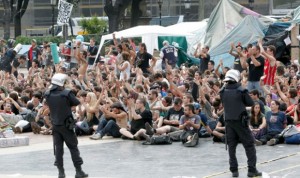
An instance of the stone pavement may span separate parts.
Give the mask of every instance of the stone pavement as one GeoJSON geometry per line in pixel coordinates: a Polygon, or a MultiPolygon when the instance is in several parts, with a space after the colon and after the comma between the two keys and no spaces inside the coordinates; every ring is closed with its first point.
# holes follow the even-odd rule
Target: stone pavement
{"type": "MultiPolygon", "coordinates": [[[[83,169],[92,177],[96,178],[198,178],[228,178],[232,176],[228,170],[228,157],[224,144],[217,143],[213,144],[211,138],[200,139],[199,145],[194,148],[184,148],[180,142],[176,142],[171,145],[163,145],[159,146],[143,145],[138,141],[131,141],[106,137],[102,140],[95,141],[91,140],[87,137],[79,137],[79,148],[84,161],[83,169]]],[[[52,136],[36,135],[29,133],[25,133],[30,139],[30,145],[21,147],[1,148],[0,153],[1,158],[0,163],[1,167],[0,178],[22,177],[23,178],[51,178],[57,177],[57,169],[53,165],[54,159],[52,147],[52,136]]],[[[257,147],[258,163],[258,169],[265,172],[263,178],[295,178],[300,177],[300,165],[299,161],[300,157],[299,149],[299,145],[288,145],[282,144],[271,147],[269,146],[263,146],[257,147]]],[[[238,145],[237,154],[240,166],[240,178],[247,177],[246,158],[242,145],[238,145]]],[[[65,147],[65,168],[67,177],[74,177],[75,171],[71,160],[69,151],[65,147]]]]}

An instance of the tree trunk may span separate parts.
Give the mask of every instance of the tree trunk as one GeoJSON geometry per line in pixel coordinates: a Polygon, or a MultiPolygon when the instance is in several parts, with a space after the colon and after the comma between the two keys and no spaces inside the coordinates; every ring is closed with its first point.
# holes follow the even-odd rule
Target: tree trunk
{"type": "Polygon", "coordinates": [[[16,37],[21,36],[22,32],[21,23],[21,19],[22,17],[26,11],[29,1],[30,0],[17,0],[17,6],[16,13],[14,17],[15,29],[15,38],[18,38],[16,37]]]}
{"type": "Polygon", "coordinates": [[[109,19],[109,33],[112,33],[119,30],[119,24],[121,24],[121,18],[124,17],[124,12],[125,10],[131,2],[131,0],[116,0],[114,7],[111,0],[105,0],[105,3],[104,10],[107,15],[109,19]]]}
{"type": "MultiPolygon", "coordinates": [[[[70,33],[71,31],[71,36],[74,36],[72,23],[71,22],[71,14],[69,20],[70,33]]],[[[76,6],[73,0],[67,0],[67,2],[73,4],[73,7],[76,7],[77,5],[76,6]]],[[[78,2],[79,2],[79,1],[78,0],[78,2]]],[[[77,4],[78,4],[78,3],[77,2],[77,4]]]]}
{"type": "Polygon", "coordinates": [[[4,34],[4,39],[6,39],[6,40],[10,38],[10,30],[11,14],[10,4],[9,0],[2,0],[3,4],[4,12],[3,20],[4,34]]]}
{"type": "Polygon", "coordinates": [[[140,3],[143,0],[132,0],[131,11],[131,27],[137,26],[138,24],[139,19],[143,14],[139,7],[140,3]]]}

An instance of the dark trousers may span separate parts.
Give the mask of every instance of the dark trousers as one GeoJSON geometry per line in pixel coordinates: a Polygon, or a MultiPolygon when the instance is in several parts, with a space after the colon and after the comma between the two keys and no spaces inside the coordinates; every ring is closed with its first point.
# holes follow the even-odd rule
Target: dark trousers
{"type": "Polygon", "coordinates": [[[274,139],[276,140],[276,144],[279,143],[283,143],[284,140],[282,136],[281,138],[279,135],[281,133],[275,132],[269,132],[265,135],[263,135],[259,140],[263,143],[261,144],[266,144],[269,140],[274,139]]]}
{"type": "Polygon", "coordinates": [[[101,134],[101,136],[106,136],[104,135],[109,134],[110,136],[117,137],[115,138],[121,137],[121,133],[119,132],[120,128],[116,123],[114,120],[110,120],[102,119],[99,123],[98,127],[96,132],[101,134]]]}
{"type": "Polygon", "coordinates": [[[80,158],[80,154],[77,144],[78,146],[78,141],[76,136],[73,130],[70,130],[68,129],[64,126],[57,126],[53,125],[53,138],[55,150],[56,165],[58,168],[62,168],[63,166],[63,159],[64,149],[63,147],[65,142],[70,151],[72,160],[75,167],[76,168],[80,167],[83,163],[83,161],[81,157],[80,158]]]}
{"type": "Polygon", "coordinates": [[[29,70],[32,65],[32,61],[28,60],[27,63],[27,70],[29,70]]]}
{"type": "Polygon", "coordinates": [[[248,126],[247,127],[243,126],[241,121],[226,121],[226,129],[227,141],[228,145],[229,157],[230,171],[233,172],[238,170],[238,164],[236,156],[236,148],[239,141],[242,143],[245,150],[248,161],[247,160],[248,165],[248,169],[251,173],[252,172],[256,171],[256,161],[257,163],[256,150],[254,144],[254,139],[250,130],[248,126]]]}

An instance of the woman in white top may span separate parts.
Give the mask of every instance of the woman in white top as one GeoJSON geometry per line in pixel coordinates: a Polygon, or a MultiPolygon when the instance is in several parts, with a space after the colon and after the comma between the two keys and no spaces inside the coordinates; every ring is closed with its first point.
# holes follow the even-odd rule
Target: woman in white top
{"type": "Polygon", "coordinates": [[[126,81],[130,78],[130,74],[131,66],[129,61],[130,55],[129,53],[124,51],[123,53],[122,51],[122,61],[118,64],[117,68],[119,69],[120,73],[120,80],[126,81]]]}

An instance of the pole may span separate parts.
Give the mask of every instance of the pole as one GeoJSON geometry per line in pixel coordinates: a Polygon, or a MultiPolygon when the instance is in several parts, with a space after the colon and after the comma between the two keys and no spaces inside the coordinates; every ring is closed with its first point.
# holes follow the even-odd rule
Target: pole
{"type": "Polygon", "coordinates": [[[54,30],[55,32],[54,27],[54,5],[52,5],[52,35],[54,38],[54,30]]]}
{"type": "Polygon", "coordinates": [[[198,17],[200,21],[204,19],[205,13],[204,11],[205,7],[204,0],[199,0],[198,15],[200,16],[198,17]]]}
{"type": "Polygon", "coordinates": [[[160,27],[162,25],[162,21],[161,17],[162,13],[161,12],[162,5],[163,4],[159,3],[159,7],[160,15],[159,13],[160,23],[160,27]]]}

